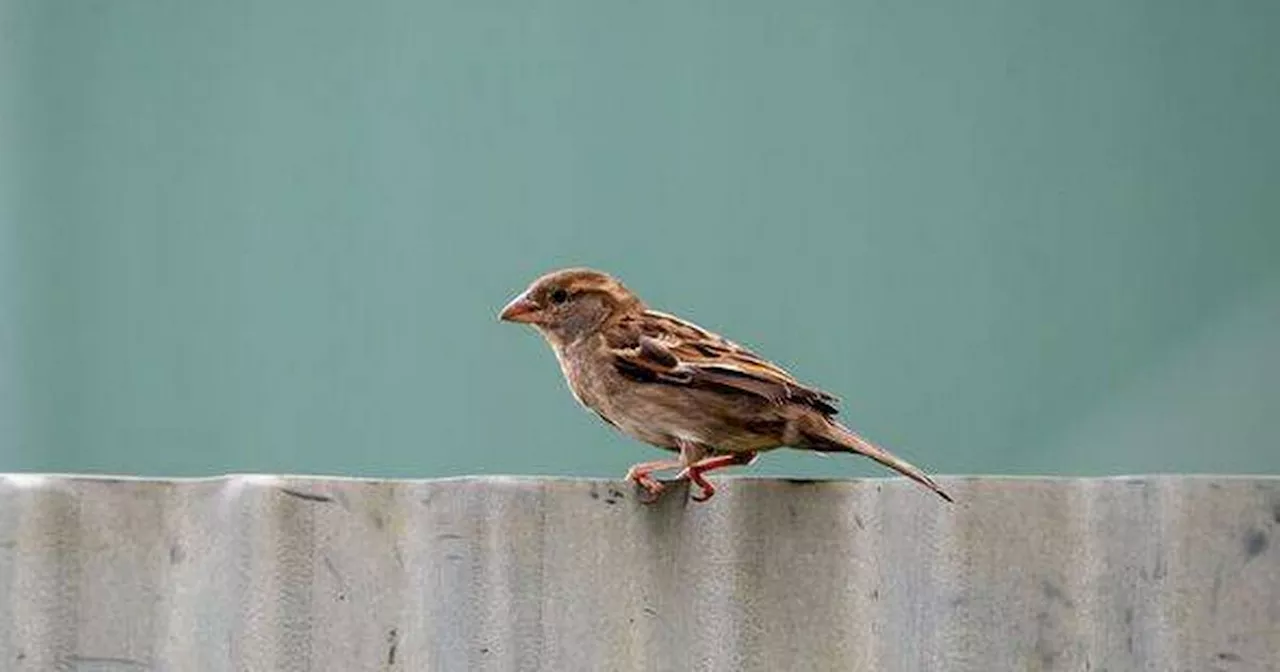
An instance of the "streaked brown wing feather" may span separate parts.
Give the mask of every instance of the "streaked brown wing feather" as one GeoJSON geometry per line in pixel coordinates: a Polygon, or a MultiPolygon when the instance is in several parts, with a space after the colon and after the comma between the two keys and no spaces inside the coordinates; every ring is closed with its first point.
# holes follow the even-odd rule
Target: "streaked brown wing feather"
{"type": "Polygon", "coordinates": [[[827,415],[837,414],[837,399],[828,393],[801,384],[785,370],[727,339],[670,315],[654,311],[647,311],[620,319],[607,334],[607,346],[612,350],[618,371],[639,381],[718,389],[759,396],[776,403],[796,403],[809,406],[827,415]]]}

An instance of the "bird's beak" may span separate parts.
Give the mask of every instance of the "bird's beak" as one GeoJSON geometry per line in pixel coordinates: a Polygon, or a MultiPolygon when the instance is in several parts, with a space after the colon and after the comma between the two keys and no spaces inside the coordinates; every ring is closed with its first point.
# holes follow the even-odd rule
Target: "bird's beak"
{"type": "Polygon", "coordinates": [[[499,319],[503,321],[522,323],[528,323],[536,321],[539,308],[537,304],[528,298],[525,294],[521,294],[506,305],[499,315],[499,319]]]}

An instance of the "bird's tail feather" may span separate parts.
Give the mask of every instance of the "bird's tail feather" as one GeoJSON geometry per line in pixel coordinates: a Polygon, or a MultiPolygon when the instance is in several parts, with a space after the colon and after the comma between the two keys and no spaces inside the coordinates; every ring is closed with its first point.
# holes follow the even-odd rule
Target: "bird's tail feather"
{"type": "Polygon", "coordinates": [[[949,502],[953,502],[952,498],[922,470],[902,459],[864,439],[834,420],[829,420],[819,427],[804,433],[809,444],[803,447],[824,452],[850,452],[865,456],[893,470],[930,489],[949,502]]]}

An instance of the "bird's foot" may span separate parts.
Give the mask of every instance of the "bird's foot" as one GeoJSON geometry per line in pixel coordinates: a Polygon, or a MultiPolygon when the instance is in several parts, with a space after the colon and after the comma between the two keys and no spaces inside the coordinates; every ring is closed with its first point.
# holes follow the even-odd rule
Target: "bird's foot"
{"type": "Polygon", "coordinates": [[[715,495],[716,489],[703,475],[703,470],[691,467],[687,467],[677,474],[676,480],[688,479],[702,491],[700,493],[691,495],[692,499],[697,502],[705,502],[715,495]]]}
{"type": "Polygon", "coordinates": [[[691,476],[691,480],[701,488],[701,494],[692,494],[691,497],[695,502],[705,502],[712,498],[716,491],[715,487],[700,475],[696,477],[691,476]]]}
{"type": "Polygon", "coordinates": [[[651,476],[649,471],[637,469],[634,467],[627,472],[626,480],[635,482],[644,492],[640,497],[640,502],[646,504],[653,504],[659,499],[666,487],[663,483],[655,479],[651,476]]]}
{"type": "Polygon", "coordinates": [[[666,487],[663,483],[651,478],[646,478],[643,480],[637,480],[637,484],[641,486],[642,492],[639,498],[640,502],[647,505],[656,503],[660,498],[666,487]]]}
{"type": "Polygon", "coordinates": [[[749,464],[756,458],[756,452],[744,452],[710,457],[698,461],[685,467],[677,476],[677,480],[687,478],[701,489],[701,493],[692,495],[693,501],[704,502],[710,499],[716,493],[716,488],[705,478],[704,473],[717,469],[736,465],[749,464]]]}

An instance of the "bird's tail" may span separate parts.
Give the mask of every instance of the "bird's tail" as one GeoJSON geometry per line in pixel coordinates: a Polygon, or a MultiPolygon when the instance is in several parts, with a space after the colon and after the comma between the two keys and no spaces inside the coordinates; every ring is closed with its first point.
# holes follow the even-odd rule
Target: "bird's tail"
{"type": "Polygon", "coordinates": [[[949,502],[953,502],[952,498],[923,471],[902,459],[864,439],[834,420],[827,420],[803,433],[806,443],[803,447],[808,449],[825,452],[848,452],[863,455],[893,470],[930,489],[949,502]]]}

